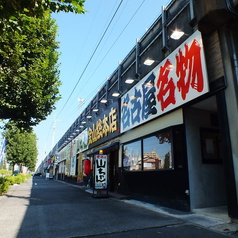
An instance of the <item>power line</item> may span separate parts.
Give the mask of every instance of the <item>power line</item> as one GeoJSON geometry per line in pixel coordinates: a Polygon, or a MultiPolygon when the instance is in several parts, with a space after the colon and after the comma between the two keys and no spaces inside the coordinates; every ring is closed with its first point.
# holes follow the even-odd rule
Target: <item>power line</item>
{"type": "MultiPolygon", "coordinates": [[[[102,63],[106,57],[110,52],[113,47],[121,36],[122,34],[128,26],[139,10],[145,1],[145,0],[142,1],[142,2],[136,10],[125,26],[114,42],[109,49],[98,65],[91,75],[89,79],[90,79],[91,79],[94,74],[99,67],[102,63]]],[[[88,79],[88,82],[86,83],[85,84],[81,89],[82,90],[86,85],[89,81],[88,79]]]]}
{"type": "MultiPolygon", "coordinates": [[[[118,36],[109,49],[94,71],[91,75],[89,79],[90,79],[91,79],[94,74],[99,67],[102,63],[106,57],[110,52],[123,33],[131,22],[142,6],[145,1],[146,0],[143,0],[136,10],[127,23],[118,36]]],[[[78,83],[78,81],[72,92],[69,97],[67,101],[61,110],[59,114],[63,112],[62,111],[72,95],[72,94],[76,87],[78,83]]],[[[96,90],[95,90],[84,100],[86,101],[91,97],[94,95],[96,90]]],[[[74,111],[78,108],[75,107],[75,108],[71,110],[70,115],[73,115],[74,111]]],[[[105,35],[106,31],[111,23],[113,19],[112,18],[107,28],[104,32],[104,33],[103,37],[105,35]]],[[[89,80],[82,86],[81,91],[86,86],[89,81],[89,80]]],[[[106,82],[103,82],[99,84],[98,88],[104,84],[106,82]]],[[[118,10],[119,9],[117,9],[113,16],[113,18],[118,10]]],[[[102,40],[102,36],[101,38],[101,40],[98,44],[97,49],[99,45],[99,44],[102,40]]],[[[79,80],[82,78],[82,75],[81,75],[79,80]]],[[[120,5],[122,3],[121,1],[120,5]]],[[[95,55],[95,52],[94,53],[95,55]]]]}
{"type": "MultiPolygon", "coordinates": [[[[94,74],[99,67],[102,63],[106,57],[110,52],[123,33],[131,22],[142,6],[145,1],[146,0],[143,0],[136,10],[127,23],[118,36],[109,49],[105,55],[96,68],[89,78],[90,79],[91,79],[94,74]]],[[[91,97],[94,95],[96,90],[94,90],[86,99],[85,97],[85,101],[86,101],[91,97]]],[[[73,115],[76,109],[77,111],[77,109],[75,106],[74,109],[71,110],[70,115],[73,115]]],[[[89,79],[83,86],[81,89],[81,92],[82,90],[87,84],[90,80],[89,79]]],[[[103,83],[100,83],[98,87],[96,88],[98,88],[104,84],[106,82],[101,82],[103,83]]]]}
{"type": "Polygon", "coordinates": [[[62,108],[58,115],[59,118],[59,114],[60,115],[67,104],[72,95],[81,79],[88,67],[97,50],[103,39],[111,24],[119,9],[123,1],[124,0],[121,0],[121,1],[118,6],[108,25],[102,36],[99,41],[88,62],[85,67],[78,80],[74,87],[65,103],[62,108]]]}

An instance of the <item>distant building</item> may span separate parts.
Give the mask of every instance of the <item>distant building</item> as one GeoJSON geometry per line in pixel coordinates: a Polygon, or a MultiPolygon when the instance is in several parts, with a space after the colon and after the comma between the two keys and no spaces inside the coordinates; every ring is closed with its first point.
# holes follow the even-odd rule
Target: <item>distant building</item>
{"type": "Polygon", "coordinates": [[[143,153],[144,163],[144,168],[145,170],[156,169],[161,169],[162,167],[161,162],[162,160],[156,152],[156,150],[152,150],[152,152],[150,153],[143,153]]]}

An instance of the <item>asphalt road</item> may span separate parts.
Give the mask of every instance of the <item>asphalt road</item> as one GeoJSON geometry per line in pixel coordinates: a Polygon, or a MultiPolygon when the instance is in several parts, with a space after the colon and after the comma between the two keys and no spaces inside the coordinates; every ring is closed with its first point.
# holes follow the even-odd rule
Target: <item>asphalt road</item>
{"type": "Polygon", "coordinates": [[[20,185],[14,185],[6,195],[0,197],[0,238],[72,238],[82,237],[115,238],[176,238],[217,238],[232,237],[231,235],[227,235],[198,226],[183,220],[168,216],[131,204],[118,200],[110,198],[93,198],[92,195],[77,187],[64,183],[52,180],[46,180],[42,177],[35,177],[20,185]]]}

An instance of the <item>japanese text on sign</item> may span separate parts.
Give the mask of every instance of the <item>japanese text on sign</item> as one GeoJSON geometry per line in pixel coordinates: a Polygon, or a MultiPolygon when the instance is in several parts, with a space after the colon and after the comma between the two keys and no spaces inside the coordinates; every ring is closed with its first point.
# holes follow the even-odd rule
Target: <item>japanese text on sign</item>
{"type": "Polygon", "coordinates": [[[95,189],[107,189],[107,155],[96,155],[95,158],[95,189]]]}
{"type": "Polygon", "coordinates": [[[188,38],[186,42],[181,45],[135,86],[122,97],[121,110],[121,132],[128,130],[136,126],[154,118],[200,96],[208,92],[208,83],[206,67],[202,41],[200,32],[196,31],[192,36],[188,38]]]}
{"type": "Polygon", "coordinates": [[[88,130],[88,143],[89,145],[108,135],[110,133],[117,131],[118,127],[118,123],[117,118],[118,120],[117,112],[116,108],[111,108],[111,110],[109,113],[109,115],[105,115],[104,113],[104,118],[97,121],[95,125],[94,123],[91,129],[90,127],[88,130]]]}

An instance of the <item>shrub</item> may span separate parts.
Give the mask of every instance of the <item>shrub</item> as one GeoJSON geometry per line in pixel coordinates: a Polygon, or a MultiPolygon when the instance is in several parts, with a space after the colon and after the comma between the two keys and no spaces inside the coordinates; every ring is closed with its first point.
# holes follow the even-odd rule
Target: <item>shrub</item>
{"type": "Polygon", "coordinates": [[[9,189],[10,185],[9,180],[8,182],[5,178],[1,177],[0,180],[0,195],[4,194],[2,193],[7,193],[9,189]]]}
{"type": "Polygon", "coordinates": [[[12,173],[12,171],[5,170],[1,169],[0,172],[0,176],[4,177],[5,176],[10,176],[12,173]]]}
{"type": "Polygon", "coordinates": [[[20,173],[16,175],[15,178],[15,183],[20,184],[26,181],[26,176],[23,174],[20,173]]]}
{"type": "Polygon", "coordinates": [[[10,186],[11,185],[15,184],[15,176],[7,176],[6,175],[5,180],[9,182],[10,186]]]}
{"type": "Polygon", "coordinates": [[[7,193],[10,187],[10,185],[19,184],[20,184],[26,181],[26,179],[31,177],[31,175],[18,174],[14,176],[12,176],[0,177],[0,195],[4,194],[2,193],[7,193]]]}
{"type": "Polygon", "coordinates": [[[25,174],[26,178],[27,179],[28,179],[32,177],[32,176],[29,172],[26,176],[25,174]]]}
{"type": "Polygon", "coordinates": [[[22,174],[18,174],[14,176],[6,176],[5,178],[10,184],[11,185],[16,184],[20,184],[26,181],[26,176],[22,174]]]}
{"type": "Polygon", "coordinates": [[[6,193],[8,192],[10,185],[8,181],[6,181],[1,185],[1,189],[0,190],[1,190],[1,194],[6,193]]]}

